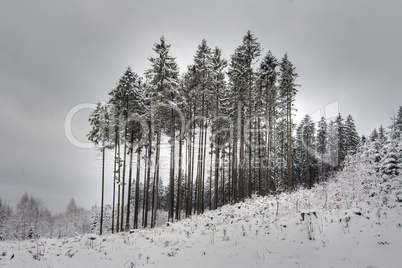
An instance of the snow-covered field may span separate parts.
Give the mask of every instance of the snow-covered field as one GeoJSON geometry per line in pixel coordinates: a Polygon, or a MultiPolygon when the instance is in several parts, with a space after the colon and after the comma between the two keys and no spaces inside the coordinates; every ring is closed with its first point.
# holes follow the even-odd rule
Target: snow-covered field
{"type": "Polygon", "coordinates": [[[353,180],[338,181],[319,185],[311,190],[300,190],[294,193],[267,197],[256,197],[234,205],[227,205],[219,209],[175,223],[170,223],[161,228],[136,230],[131,233],[122,233],[102,236],[90,235],[78,235],[73,238],[28,240],[24,241],[0,241],[0,266],[11,267],[137,267],[141,266],[164,267],[298,267],[402,267],[402,202],[392,206],[378,206],[377,196],[371,197],[359,195],[359,191],[352,187],[353,180]]]}

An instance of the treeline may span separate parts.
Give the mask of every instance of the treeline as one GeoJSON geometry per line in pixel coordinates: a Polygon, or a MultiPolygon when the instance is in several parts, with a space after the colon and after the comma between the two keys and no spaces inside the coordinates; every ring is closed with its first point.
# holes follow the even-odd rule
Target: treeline
{"type": "Polygon", "coordinates": [[[164,191],[160,182],[168,181],[166,199],[167,220],[171,221],[216,208],[227,203],[240,201],[255,194],[264,195],[294,190],[301,186],[310,187],[330,172],[342,167],[346,155],[355,153],[360,142],[352,117],[348,115],[346,122],[340,115],[333,121],[329,122],[324,118],[316,126],[307,115],[298,127],[293,122],[295,98],[298,90],[296,69],[286,53],[280,60],[269,51],[264,55],[256,37],[249,30],[228,61],[224,59],[218,47],[210,48],[204,39],[196,50],[193,62],[181,76],[175,58],[170,55],[170,47],[163,36],[153,47],[155,56],[149,58],[150,66],[142,78],[129,67],[109,94],[111,98],[105,103],[99,103],[89,118],[92,128],[87,137],[97,145],[102,153],[102,192],[99,225],[101,235],[103,229],[104,187],[112,187],[111,232],[156,225],[164,191]],[[105,174],[106,149],[113,152],[113,174],[105,174]],[[169,139],[169,150],[161,150],[162,138],[169,139]],[[105,186],[105,176],[112,176],[114,184],[105,186]],[[169,167],[169,174],[161,174],[161,164],[169,167]]]}
{"type": "Polygon", "coordinates": [[[91,218],[88,211],[78,206],[72,198],[63,212],[53,215],[52,214],[41,199],[38,199],[25,193],[17,204],[14,209],[0,198],[0,241],[8,239],[16,240],[33,239],[41,237],[70,237],[78,234],[89,233],[91,230],[91,218]]]}

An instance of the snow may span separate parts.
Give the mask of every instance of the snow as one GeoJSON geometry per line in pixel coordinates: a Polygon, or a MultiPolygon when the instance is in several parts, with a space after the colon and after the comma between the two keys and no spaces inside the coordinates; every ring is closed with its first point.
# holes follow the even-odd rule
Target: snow
{"type": "Polygon", "coordinates": [[[310,190],[303,189],[293,193],[266,197],[255,197],[233,205],[227,205],[215,210],[158,228],[134,230],[130,233],[111,234],[100,236],[92,234],[81,235],[71,238],[49,239],[42,238],[34,240],[0,242],[0,267],[178,267],[192,267],[196,268],[215,267],[375,267],[401,267],[400,258],[402,243],[402,204],[397,202],[395,206],[382,206],[378,204],[379,196],[368,197],[363,190],[350,186],[357,182],[350,176],[343,175],[328,183],[323,183],[310,190]],[[277,197],[279,201],[279,207],[277,215],[277,197]]]}

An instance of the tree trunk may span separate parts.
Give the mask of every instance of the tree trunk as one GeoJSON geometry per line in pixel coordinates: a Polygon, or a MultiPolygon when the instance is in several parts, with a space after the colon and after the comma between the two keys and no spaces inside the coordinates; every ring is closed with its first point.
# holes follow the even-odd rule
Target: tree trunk
{"type": "Polygon", "coordinates": [[[117,219],[116,228],[116,232],[119,232],[120,230],[120,226],[119,222],[120,218],[120,205],[121,187],[121,168],[120,161],[121,163],[120,152],[120,139],[118,142],[118,196],[117,201],[118,199],[117,210],[117,219]]]}
{"type": "Polygon", "coordinates": [[[101,205],[100,225],[100,229],[99,234],[102,235],[103,226],[104,202],[104,184],[105,166],[105,152],[106,148],[105,147],[105,142],[103,138],[102,160],[102,180],[101,205]]]}
{"type": "MultiPolygon", "coordinates": [[[[139,205],[139,184],[140,178],[141,160],[141,149],[139,146],[137,149],[137,169],[136,178],[135,193],[135,197],[134,216],[134,222],[133,227],[134,229],[138,229],[138,223],[139,205]]],[[[128,217],[130,215],[127,215],[127,219],[128,217]]]]}
{"type": "Polygon", "coordinates": [[[118,145],[117,147],[118,139],[118,130],[116,127],[115,136],[115,149],[114,162],[113,181],[113,197],[112,216],[112,233],[114,233],[115,227],[115,194],[116,190],[117,172],[119,171],[117,171],[119,163],[118,158],[118,149],[117,151],[118,145]]]}
{"type": "Polygon", "coordinates": [[[148,220],[149,200],[149,189],[151,173],[150,171],[151,167],[152,147],[153,131],[152,133],[152,122],[150,122],[149,128],[149,132],[148,136],[149,136],[148,148],[147,167],[147,179],[145,188],[146,188],[145,200],[146,204],[145,207],[144,227],[147,227],[148,225],[148,220]]]}
{"type": "Polygon", "coordinates": [[[183,125],[182,127],[183,122],[180,122],[179,142],[179,161],[178,180],[177,198],[176,211],[176,220],[180,220],[181,205],[182,185],[182,154],[183,134],[183,125]]]}
{"type": "MultiPolygon", "coordinates": [[[[214,209],[218,209],[219,192],[218,188],[219,182],[218,177],[219,179],[219,156],[220,152],[219,135],[218,135],[220,128],[219,126],[218,121],[215,124],[215,143],[216,147],[215,152],[215,182],[214,209]]],[[[218,120],[219,116],[219,98],[217,93],[216,104],[216,120],[218,120]]]]}
{"type": "Polygon", "coordinates": [[[245,143],[244,123],[244,107],[242,101],[239,102],[240,128],[240,148],[239,157],[240,161],[239,166],[239,185],[240,199],[243,200],[245,196],[245,183],[244,174],[245,154],[245,146],[244,141],[245,143]]]}
{"type": "Polygon", "coordinates": [[[174,112],[172,108],[171,110],[171,130],[170,128],[171,133],[170,142],[171,142],[170,157],[170,168],[169,189],[169,202],[168,217],[168,221],[173,221],[174,213],[174,170],[175,160],[174,162],[175,154],[175,141],[174,126],[175,122],[174,117],[174,112]]]}
{"type": "Polygon", "coordinates": [[[129,229],[130,208],[131,206],[131,198],[132,180],[132,169],[133,153],[134,135],[134,131],[132,128],[131,135],[130,146],[129,153],[130,151],[129,170],[129,178],[128,193],[127,202],[126,223],[125,230],[128,231],[129,229]]]}
{"type": "Polygon", "coordinates": [[[159,112],[158,132],[157,135],[156,153],[155,164],[155,175],[154,194],[153,215],[151,225],[152,228],[155,227],[156,223],[157,210],[158,204],[158,197],[159,177],[159,170],[160,150],[161,135],[162,127],[162,110],[160,107],[159,112]]]}
{"type": "MultiPolygon", "coordinates": [[[[124,155],[123,166],[122,183],[121,206],[121,225],[120,230],[123,231],[124,229],[124,205],[125,187],[125,183],[126,167],[127,149],[127,141],[126,143],[127,136],[128,120],[128,116],[126,116],[124,134],[124,155]]],[[[127,108],[128,110],[128,106],[127,104],[127,108]]]]}

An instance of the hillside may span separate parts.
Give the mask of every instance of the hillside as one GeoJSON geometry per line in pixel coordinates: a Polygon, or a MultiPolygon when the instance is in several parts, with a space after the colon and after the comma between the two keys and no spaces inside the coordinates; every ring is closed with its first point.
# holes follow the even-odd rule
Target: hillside
{"type": "Polygon", "coordinates": [[[369,184],[371,178],[358,176],[350,169],[340,173],[328,182],[322,183],[310,190],[302,189],[294,193],[265,197],[255,197],[233,205],[227,205],[216,210],[175,223],[168,223],[162,228],[137,230],[127,233],[99,236],[88,234],[71,238],[0,242],[0,266],[11,267],[138,267],[142,266],[159,267],[243,267],[400,267],[400,250],[402,246],[402,205],[391,197],[399,188],[400,177],[394,178],[395,189],[388,192],[387,206],[381,200],[381,193],[374,188],[360,187],[369,184]]]}

